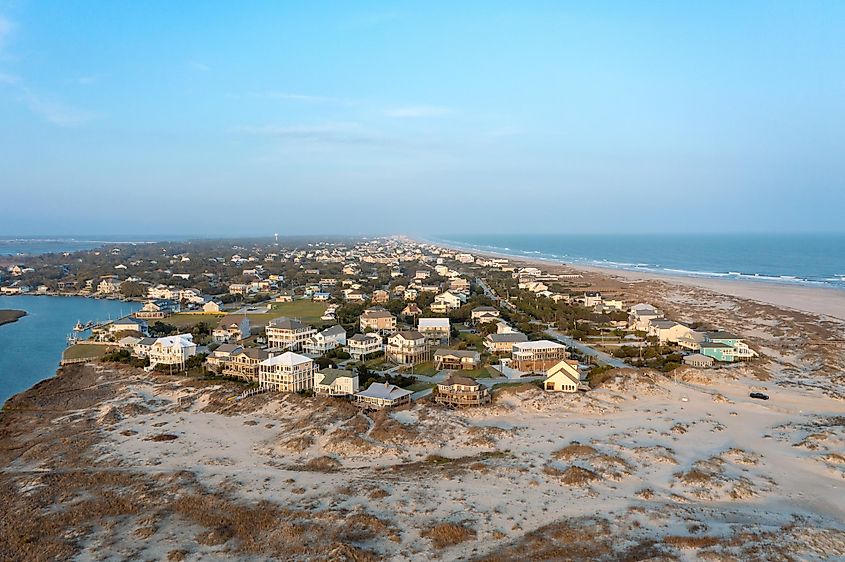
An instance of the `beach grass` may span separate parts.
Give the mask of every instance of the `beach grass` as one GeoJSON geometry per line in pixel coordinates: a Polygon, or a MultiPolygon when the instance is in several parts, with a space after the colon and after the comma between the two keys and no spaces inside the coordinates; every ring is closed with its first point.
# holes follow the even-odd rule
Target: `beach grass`
{"type": "Polygon", "coordinates": [[[65,350],[62,357],[65,360],[88,358],[94,359],[104,356],[111,348],[111,346],[80,343],[72,345],[65,350]]]}

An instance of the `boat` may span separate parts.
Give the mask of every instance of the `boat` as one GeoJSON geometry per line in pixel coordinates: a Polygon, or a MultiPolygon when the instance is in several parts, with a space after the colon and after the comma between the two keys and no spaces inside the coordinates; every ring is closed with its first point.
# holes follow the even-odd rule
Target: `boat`
{"type": "Polygon", "coordinates": [[[85,328],[80,321],[77,321],[76,325],[74,326],[73,331],[77,332],[81,332],[85,330],[85,328]]]}

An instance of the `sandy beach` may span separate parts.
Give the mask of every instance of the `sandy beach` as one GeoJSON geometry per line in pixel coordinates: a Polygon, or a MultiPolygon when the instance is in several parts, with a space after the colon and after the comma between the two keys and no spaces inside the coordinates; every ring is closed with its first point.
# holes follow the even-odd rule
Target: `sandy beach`
{"type": "Polygon", "coordinates": [[[679,285],[702,288],[711,291],[731,296],[809,313],[845,320],[845,291],[820,287],[792,286],[763,282],[695,277],[676,276],[597,267],[572,266],[573,269],[606,275],[626,281],[654,280],[679,285]]]}
{"type": "Polygon", "coordinates": [[[673,275],[573,264],[544,259],[535,259],[490,252],[485,252],[438,243],[431,243],[441,247],[487,257],[505,258],[517,263],[534,266],[546,270],[564,267],[571,271],[587,273],[592,277],[600,276],[627,284],[645,281],[655,281],[675,285],[705,289],[712,292],[811,314],[845,320],[845,290],[798,285],[794,286],[770,282],[673,275]]]}

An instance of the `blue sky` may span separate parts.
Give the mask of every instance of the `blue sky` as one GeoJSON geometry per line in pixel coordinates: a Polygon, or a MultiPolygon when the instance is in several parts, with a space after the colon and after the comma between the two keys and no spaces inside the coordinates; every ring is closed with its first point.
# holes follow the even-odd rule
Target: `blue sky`
{"type": "Polygon", "coordinates": [[[428,2],[422,3],[314,2],[40,2],[0,0],[0,197],[4,234],[161,233],[202,235],[348,233],[820,231],[845,229],[845,10],[844,2],[428,2]]]}

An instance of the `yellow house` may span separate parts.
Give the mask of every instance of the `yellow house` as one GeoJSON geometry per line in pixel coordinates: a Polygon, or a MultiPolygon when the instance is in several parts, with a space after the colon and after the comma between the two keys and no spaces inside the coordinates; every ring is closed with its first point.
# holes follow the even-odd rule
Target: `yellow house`
{"type": "Polygon", "coordinates": [[[564,359],[546,371],[547,378],[543,381],[543,389],[550,391],[565,392],[572,393],[577,392],[580,382],[580,375],[577,369],[577,361],[568,360],[564,359]]]}

